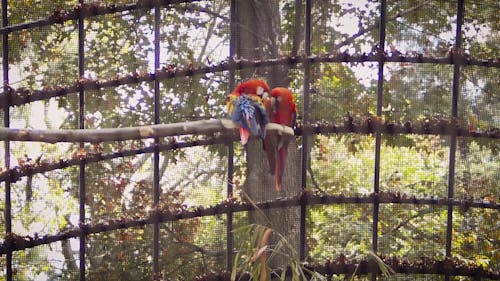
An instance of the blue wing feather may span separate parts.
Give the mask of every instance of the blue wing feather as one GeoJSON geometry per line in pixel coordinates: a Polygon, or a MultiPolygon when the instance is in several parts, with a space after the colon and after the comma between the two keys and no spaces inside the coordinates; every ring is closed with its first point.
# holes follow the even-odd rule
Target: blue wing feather
{"type": "Polygon", "coordinates": [[[269,123],[269,119],[266,113],[264,106],[253,100],[246,95],[241,95],[238,99],[234,100],[234,109],[231,115],[231,120],[249,131],[252,135],[257,136],[260,132],[262,138],[265,138],[265,125],[269,123]]]}

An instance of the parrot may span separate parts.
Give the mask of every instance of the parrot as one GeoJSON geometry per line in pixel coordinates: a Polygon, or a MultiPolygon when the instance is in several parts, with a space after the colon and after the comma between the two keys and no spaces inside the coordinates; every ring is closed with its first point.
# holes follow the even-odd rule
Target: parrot
{"type": "Polygon", "coordinates": [[[265,127],[269,120],[264,104],[264,100],[268,98],[270,92],[270,88],[265,81],[257,79],[250,79],[239,84],[226,98],[226,104],[231,120],[239,125],[240,140],[242,145],[246,145],[251,134],[255,136],[259,135],[264,141],[265,137],[265,127]]]}
{"type": "MultiPolygon", "coordinates": [[[[296,118],[296,105],[293,99],[293,94],[288,88],[280,87],[276,87],[271,90],[269,98],[265,100],[265,106],[270,122],[287,126],[292,128],[295,126],[296,118]]],[[[270,168],[271,174],[274,174],[275,178],[275,190],[280,191],[287,155],[287,150],[288,142],[285,142],[286,138],[277,134],[275,142],[271,137],[265,139],[264,145],[270,168]]]]}

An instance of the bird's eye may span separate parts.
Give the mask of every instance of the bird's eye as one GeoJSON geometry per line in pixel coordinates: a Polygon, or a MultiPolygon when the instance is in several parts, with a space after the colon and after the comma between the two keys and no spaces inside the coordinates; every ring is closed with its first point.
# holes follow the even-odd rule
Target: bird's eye
{"type": "Polygon", "coordinates": [[[258,86],[256,90],[257,95],[262,96],[264,92],[264,89],[262,87],[258,86]]]}

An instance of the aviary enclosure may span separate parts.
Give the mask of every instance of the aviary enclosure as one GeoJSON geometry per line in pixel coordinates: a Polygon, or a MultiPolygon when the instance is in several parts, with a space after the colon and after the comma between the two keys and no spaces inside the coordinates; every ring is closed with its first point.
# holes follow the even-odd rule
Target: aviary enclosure
{"type": "Polygon", "coordinates": [[[127,1],[38,1],[2,0],[2,75],[0,149],[1,212],[0,280],[266,280],[284,278],[327,280],[500,280],[500,163],[499,2],[494,0],[424,1],[260,0],[170,1],[153,0],[127,1]],[[298,122],[288,148],[289,154],[282,191],[276,191],[258,139],[242,147],[226,112],[225,98],[237,84],[251,77],[266,80],[271,87],[283,86],[293,90],[298,109],[298,122]]]}

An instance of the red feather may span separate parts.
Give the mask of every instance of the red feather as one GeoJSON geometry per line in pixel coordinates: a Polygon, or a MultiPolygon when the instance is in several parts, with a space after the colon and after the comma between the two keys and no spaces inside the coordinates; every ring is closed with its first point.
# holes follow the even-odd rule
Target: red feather
{"type": "MultiPolygon", "coordinates": [[[[289,89],[281,87],[278,87],[271,90],[271,98],[265,102],[267,113],[270,119],[270,122],[292,127],[294,126],[296,113],[296,106],[293,100],[293,95],[289,89]]],[[[275,188],[278,192],[280,190],[286,162],[287,154],[287,144],[285,141],[284,137],[278,135],[276,138],[276,143],[272,143],[271,138],[265,142],[267,157],[271,171],[275,176],[275,188]]]]}
{"type": "MultiPolygon", "coordinates": [[[[258,101],[262,104],[262,100],[264,93],[270,94],[270,89],[266,82],[258,79],[251,79],[238,84],[237,87],[226,97],[226,102],[228,109],[228,113],[231,115],[234,110],[233,104],[233,100],[237,100],[243,95],[247,95],[258,101]]],[[[240,124],[240,139],[242,144],[246,145],[250,136],[250,132],[246,129],[242,127],[241,128],[242,124],[240,124]]],[[[245,118],[243,121],[247,127],[251,127],[250,120],[245,118]]],[[[257,121],[260,125],[262,119],[259,115],[256,115],[257,121]]]]}

